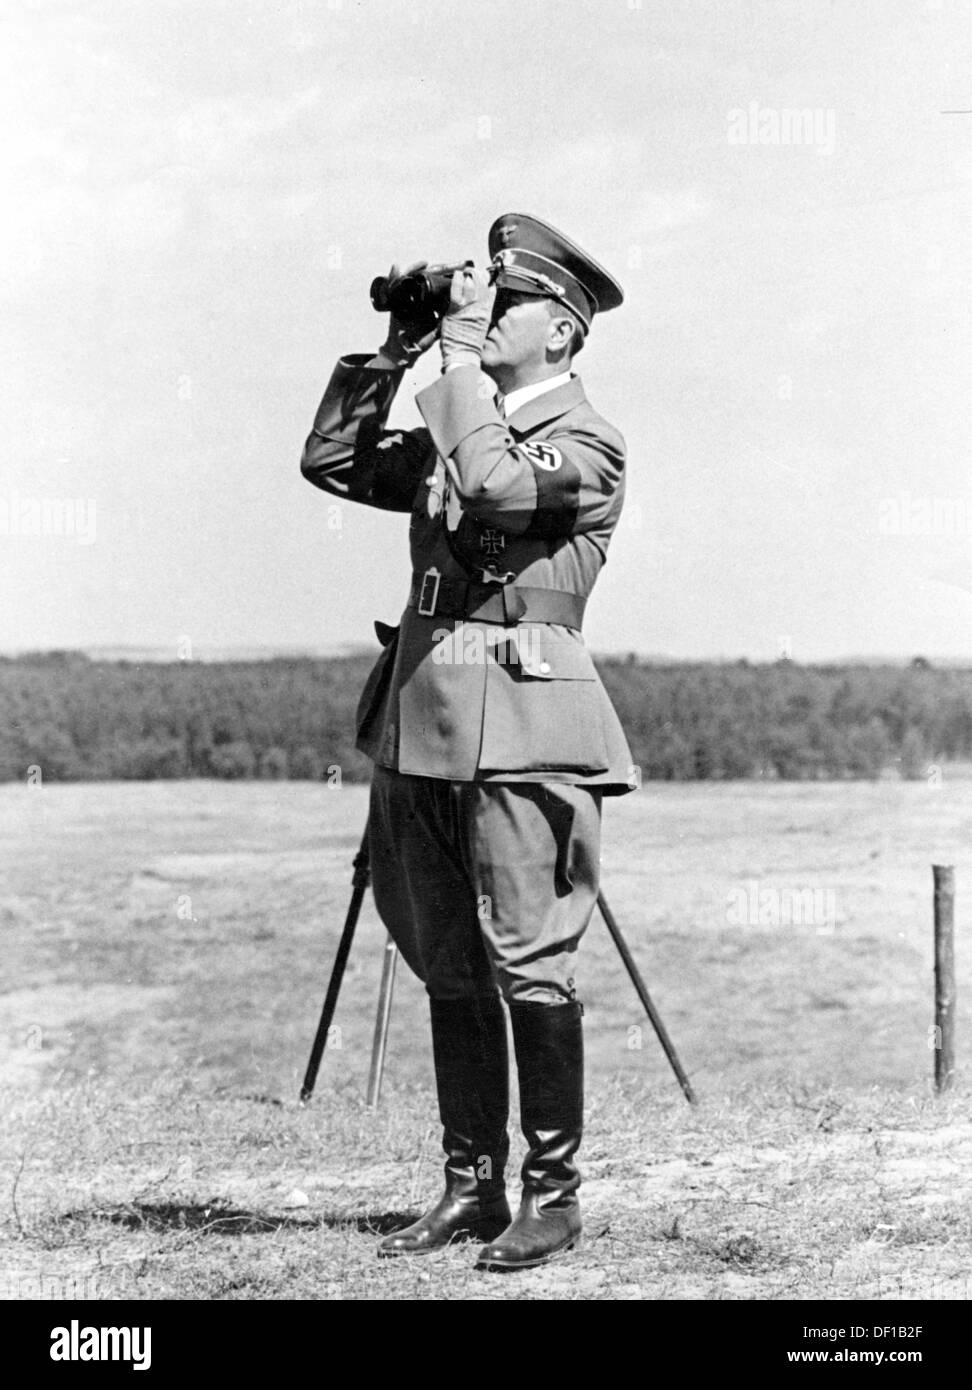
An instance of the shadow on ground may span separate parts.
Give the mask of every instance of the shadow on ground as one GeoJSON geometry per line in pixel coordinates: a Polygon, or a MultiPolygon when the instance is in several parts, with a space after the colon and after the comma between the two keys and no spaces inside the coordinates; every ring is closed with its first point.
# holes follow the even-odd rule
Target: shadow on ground
{"type": "Polygon", "coordinates": [[[355,1216],[324,1213],[315,1217],[267,1213],[235,1208],[220,1202],[204,1203],[159,1202],[155,1203],[133,1203],[111,1208],[72,1210],[58,1218],[62,1224],[81,1221],[105,1223],[131,1230],[157,1233],[195,1231],[206,1234],[237,1237],[286,1230],[314,1230],[324,1228],[350,1228],[362,1233],[382,1236],[404,1228],[416,1219],[415,1213],[389,1212],[355,1216]]]}

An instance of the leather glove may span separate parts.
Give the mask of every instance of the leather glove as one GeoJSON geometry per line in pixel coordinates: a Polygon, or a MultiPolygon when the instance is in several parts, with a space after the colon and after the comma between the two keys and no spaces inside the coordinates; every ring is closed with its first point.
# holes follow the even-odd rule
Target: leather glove
{"type": "MultiPolygon", "coordinates": [[[[410,324],[391,315],[389,323],[388,336],[378,351],[378,355],[371,365],[386,365],[390,367],[411,366],[435,342],[438,335],[438,326],[417,339],[410,324]]],[[[395,263],[388,272],[388,279],[392,280],[424,269],[428,262],[423,260],[408,266],[403,273],[395,263]]]]}
{"type": "Polygon", "coordinates": [[[455,365],[479,365],[485,338],[490,325],[495,294],[486,272],[469,264],[454,272],[450,296],[450,306],[442,320],[440,338],[444,370],[455,365]]]}

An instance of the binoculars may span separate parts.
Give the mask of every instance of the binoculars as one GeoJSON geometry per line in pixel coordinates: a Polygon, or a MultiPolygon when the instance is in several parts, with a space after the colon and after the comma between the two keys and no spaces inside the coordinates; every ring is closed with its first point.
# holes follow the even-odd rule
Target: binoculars
{"type": "Polygon", "coordinates": [[[414,335],[420,337],[437,327],[448,306],[453,275],[462,265],[437,264],[393,279],[378,277],[371,283],[370,294],[372,306],[377,312],[389,312],[408,326],[414,335]]]}

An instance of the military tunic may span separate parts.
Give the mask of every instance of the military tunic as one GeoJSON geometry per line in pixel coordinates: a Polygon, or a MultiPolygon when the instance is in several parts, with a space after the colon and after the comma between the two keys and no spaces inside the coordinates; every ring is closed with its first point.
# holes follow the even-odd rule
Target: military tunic
{"type": "Polygon", "coordinates": [[[488,379],[474,366],[456,367],[416,396],[426,428],[389,431],[386,418],[405,370],[376,367],[359,355],[339,361],[317,413],[301,464],[305,478],[337,497],[410,515],[411,593],[398,630],[375,624],[385,647],[366,684],[357,712],[357,745],[375,761],[370,823],[375,902],[405,957],[433,995],[445,998],[490,989],[495,976],[507,998],[574,997],[574,953],[596,901],[600,797],[631,791],[637,776],[623,731],[580,634],[580,615],[604,562],[623,502],[625,450],[621,435],[592,409],[577,377],[529,400],[506,420],[499,415],[488,379]],[[493,593],[488,621],[466,616],[455,607],[493,593]]]}

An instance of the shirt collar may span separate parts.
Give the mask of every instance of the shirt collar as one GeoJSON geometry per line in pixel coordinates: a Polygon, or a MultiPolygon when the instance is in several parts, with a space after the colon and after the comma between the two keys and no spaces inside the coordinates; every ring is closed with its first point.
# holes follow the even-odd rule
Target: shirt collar
{"type": "Polygon", "coordinates": [[[571,371],[568,370],[556,376],[512,391],[507,396],[497,395],[497,403],[501,405],[505,418],[509,418],[519,409],[530,401],[554,389],[564,385],[573,379],[571,371]]]}

